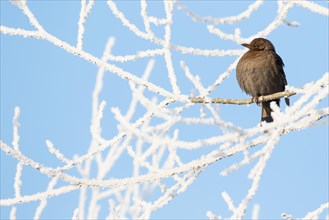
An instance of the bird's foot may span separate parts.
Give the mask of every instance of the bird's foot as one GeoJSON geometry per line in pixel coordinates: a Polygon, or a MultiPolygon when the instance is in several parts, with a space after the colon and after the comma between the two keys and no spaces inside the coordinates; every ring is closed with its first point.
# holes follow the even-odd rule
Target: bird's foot
{"type": "Polygon", "coordinates": [[[259,96],[254,96],[256,97],[252,97],[252,102],[255,102],[258,106],[260,104],[259,100],[259,96]]]}

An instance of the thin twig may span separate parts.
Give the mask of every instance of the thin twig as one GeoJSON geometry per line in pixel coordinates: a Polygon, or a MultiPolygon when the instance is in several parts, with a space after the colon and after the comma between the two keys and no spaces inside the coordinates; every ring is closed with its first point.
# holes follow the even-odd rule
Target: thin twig
{"type": "Polygon", "coordinates": [[[281,98],[286,98],[292,96],[296,94],[296,92],[290,91],[283,91],[285,92],[280,92],[269,95],[257,97],[259,98],[256,100],[252,98],[250,99],[229,99],[217,98],[207,99],[200,97],[194,98],[190,98],[190,101],[193,103],[204,103],[223,104],[232,104],[243,105],[259,102],[267,101],[276,99],[281,98]]]}

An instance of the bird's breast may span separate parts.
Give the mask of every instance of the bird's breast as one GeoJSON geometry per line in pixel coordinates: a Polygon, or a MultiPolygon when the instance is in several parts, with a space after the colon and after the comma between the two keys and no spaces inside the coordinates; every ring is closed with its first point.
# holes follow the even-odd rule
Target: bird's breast
{"type": "Polygon", "coordinates": [[[265,53],[265,51],[257,51],[253,53],[248,53],[252,51],[250,51],[243,55],[237,65],[236,74],[237,79],[238,83],[242,90],[251,95],[255,97],[256,96],[266,95],[281,91],[283,91],[284,87],[282,78],[281,73],[276,63],[275,57],[270,53],[265,53]]]}

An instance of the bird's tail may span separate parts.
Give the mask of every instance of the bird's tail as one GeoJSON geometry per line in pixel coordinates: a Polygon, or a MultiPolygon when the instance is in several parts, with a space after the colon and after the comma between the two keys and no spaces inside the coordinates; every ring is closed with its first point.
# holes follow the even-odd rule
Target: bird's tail
{"type": "Polygon", "coordinates": [[[275,101],[278,106],[281,106],[279,105],[280,100],[278,99],[275,100],[263,102],[261,104],[262,108],[261,121],[265,121],[269,123],[269,122],[273,122],[273,119],[271,115],[272,109],[270,107],[270,102],[275,101]]]}

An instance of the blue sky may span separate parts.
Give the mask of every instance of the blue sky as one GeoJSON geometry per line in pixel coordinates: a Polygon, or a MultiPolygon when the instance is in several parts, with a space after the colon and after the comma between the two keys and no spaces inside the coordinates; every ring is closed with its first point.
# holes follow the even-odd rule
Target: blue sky
{"type": "MultiPolygon", "coordinates": [[[[20,123],[20,149],[24,154],[41,163],[54,167],[63,166],[47,150],[45,140],[51,140],[60,151],[70,159],[76,154],[81,155],[86,153],[91,140],[90,127],[92,94],[98,67],[57,47],[46,41],[1,34],[1,140],[10,145],[12,140],[12,119],[15,106],[19,106],[21,110],[20,123]]],[[[328,201],[328,124],[290,133],[281,138],[265,169],[258,192],[249,205],[260,204],[260,218],[279,218],[283,212],[301,217],[328,201]]],[[[300,27],[291,27],[283,24],[268,36],[285,63],[285,68],[288,84],[294,87],[300,87],[309,82],[318,80],[328,69],[328,26],[328,17],[314,13],[302,7],[296,7],[288,12],[287,20],[300,22],[300,27]]],[[[208,166],[188,189],[164,207],[154,212],[150,217],[162,219],[173,218],[178,219],[183,218],[204,219],[208,210],[225,217],[231,215],[219,193],[226,190],[237,204],[244,197],[252,182],[246,178],[254,163],[226,177],[218,175],[222,170],[241,159],[243,155],[237,155],[208,166]]],[[[110,11],[105,1],[97,1],[85,25],[84,50],[97,57],[101,57],[108,38],[112,36],[116,38],[112,53],[116,55],[133,54],[137,51],[147,48],[152,49],[158,46],[137,37],[121,24],[110,11]]],[[[27,4],[45,30],[72,45],[76,45],[76,41],[81,1],[31,1],[27,4]]],[[[181,10],[174,8],[172,40],[174,44],[205,49],[242,49],[242,46],[232,41],[220,39],[207,31],[206,24],[194,21],[181,10]]],[[[203,84],[209,86],[236,58],[235,56],[221,57],[209,57],[185,55],[173,51],[173,63],[181,90],[184,94],[190,95],[194,85],[189,83],[180,67],[180,61],[184,60],[194,75],[199,75],[203,84]]],[[[232,34],[236,27],[240,27],[242,36],[246,38],[264,28],[276,15],[277,5],[276,1],[267,1],[250,18],[236,24],[226,24],[218,27],[232,34]]],[[[224,17],[241,13],[252,1],[186,1],[182,2],[193,11],[202,16],[224,17]]],[[[106,71],[103,90],[100,98],[107,101],[107,108],[116,107],[127,109],[131,97],[128,82],[106,71]]],[[[244,128],[254,127],[259,121],[260,109],[257,105],[243,106],[224,105],[220,110],[222,119],[236,124],[244,128]]],[[[49,199],[49,203],[42,216],[46,218],[70,218],[78,203],[78,193],[74,192],[67,195],[49,199]]],[[[1,199],[14,197],[13,185],[17,161],[1,151],[1,199]]],[[[1,0],[1,25],[9,27],[33,30],[24,14],[10,2],[1,0]]],[[[43,190],[47,187],[48,179],[29,167],[24,167],[22,179],[22,195],[29,195],[43,190]]],[[[238,87],[234,72],[216,89],[209,95],[212,97],[235,98],[248,98],[238,87]]],[[[143,28],[139,1],[119,1],[118,8],[139,27],[143,28]]],[[[163,58],[155,58],[156,63],[151,75],[150,81],[166,89],[170,87],[163,58]]],[[[114,63],[120,67],[139,76],[143,73],[149,57],[128,63],[114,63]]],[[[216,134],[219,130],[211,129],[200,132],[200,128],[190,128],[181,129],[181,137],[186,140],[192,139],[196,136],[201,138],[216,134]]],[[[116,121],[109,114],[104,116],[103,129],[104,136],[109,139],[117,133],[116,121]]],[[[18,205],[17,218],[33,218],[38,202],[18,205]]],[[[159,1],[151,1],[149,7],[149,15],[164,17],[163,3],[159,1]]],[[[115,177],[127,177],[131,173],[130,166],[113,171],[115,177]]],[[[1,206],[1,219],[9,218],[10,207],[1,206]]],[[[197,158],[201,153],[186,151],[183,159],[197,158]]],[[[200,106],[196,106],[186,113],[193,117],[197,117],[200,106]]],[[[164,36],[163,28],[152,26],[157,36],[164,36]]],[[[320,103],[319,107],[328,107],[328,98],[320,103]]],[[[328,7],[328,1],[316,1],[316,3],[328,7]]],[[[246,218],[251,218],[251,209],[247,209],[246,218]]],[[[291,97],[292,103],[299,97],[291,97]]]]}

